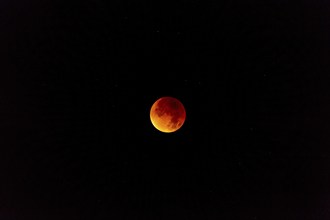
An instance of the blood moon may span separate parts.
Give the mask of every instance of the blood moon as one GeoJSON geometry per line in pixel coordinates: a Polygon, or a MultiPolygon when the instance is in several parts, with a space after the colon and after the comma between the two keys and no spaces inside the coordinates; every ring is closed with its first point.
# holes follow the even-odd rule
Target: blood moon
{"type": "Polygon", "coordinates": [[[162,97],[157,100],[154,103],[151,108],[150,113],[150,118],[152,123],[155,128],[162,132],[169,133],[174,132],[181,128],[185,121],[186,117],[186,113],[185,109],[183,105],[178,99],[171,97],[162,97]]]}

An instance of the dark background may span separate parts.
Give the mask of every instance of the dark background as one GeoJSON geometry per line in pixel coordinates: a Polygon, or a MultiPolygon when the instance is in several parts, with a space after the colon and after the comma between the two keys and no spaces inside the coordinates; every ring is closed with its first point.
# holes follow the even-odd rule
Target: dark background
{"type": "Polygon", "coordinates": [[[2,1],[0,12],[1,38],[4,65],[2,71],[9,81],[3,86],[2,105],[3,116],[2,125],[5,142],[1,147],[0,220],[75,219],[211,219],[319,219],[330,219],[330,174],[328,80],[330,7],[327,1],[219,1],[84,1],[74,2],[2,1]],[[152,103],[161,96],[172,96],[180,99],[187,109],[187,120],[177,133],[165,134],[157,131],[150,122],[149,113],[152,103]]]}

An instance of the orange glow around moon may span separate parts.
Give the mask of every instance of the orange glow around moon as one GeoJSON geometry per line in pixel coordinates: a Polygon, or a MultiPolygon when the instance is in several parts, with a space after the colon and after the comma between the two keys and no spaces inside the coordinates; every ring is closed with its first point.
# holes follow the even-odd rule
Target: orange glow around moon
{"type": "Polygon", "coordinates": [[[181,128],[185,121],[186,117],[186,113],[185,109],[183,105],[178,99],[171,97],[163,97],[159,99],[152,105],[150,112],[150,117],[151,121],[155,128],[162,132],[169,133],[174,132],[181,128]]]}

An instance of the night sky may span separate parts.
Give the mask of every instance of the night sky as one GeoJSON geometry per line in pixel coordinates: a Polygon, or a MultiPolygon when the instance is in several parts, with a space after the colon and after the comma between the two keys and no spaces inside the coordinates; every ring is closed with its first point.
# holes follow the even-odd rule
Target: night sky
{"type": "Polygon", "coordinates": [[[330,17],[330,3],[324,0],[310,1],[218,1],[179,0],[174,2],[121,0],[107,1],[7,1],[0,2],[1,51],[3,64],[0,68],[7,81],[1,90],[3,118],[1,124],[5,141],[0,148],[0,220],[73,220],[77,219],[148,220],[208,220],[235,219],[258,220],[330,219],[330,176],[329,101],[330,17]],[[152,104],[161,96],[171,96],[180,100],[186,108],[187,118],[181,129],[173,133],[161,133],[152,126],[149,115],[152,104]]]}

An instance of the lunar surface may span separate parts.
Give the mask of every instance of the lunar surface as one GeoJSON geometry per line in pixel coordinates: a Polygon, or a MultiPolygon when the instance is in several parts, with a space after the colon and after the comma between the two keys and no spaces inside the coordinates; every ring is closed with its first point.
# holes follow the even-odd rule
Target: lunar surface
{"type": "Polygon", "coordinates": [[[178,99],[171,97],[162,97],[157,100],[152,106],[150,112],[150,118],[152,123],[155,128],[162,132],[169,133],[174,132],[181,128],[185,121],[186,117],[186,113],[185,109],[183,105],[178,99]]]}

